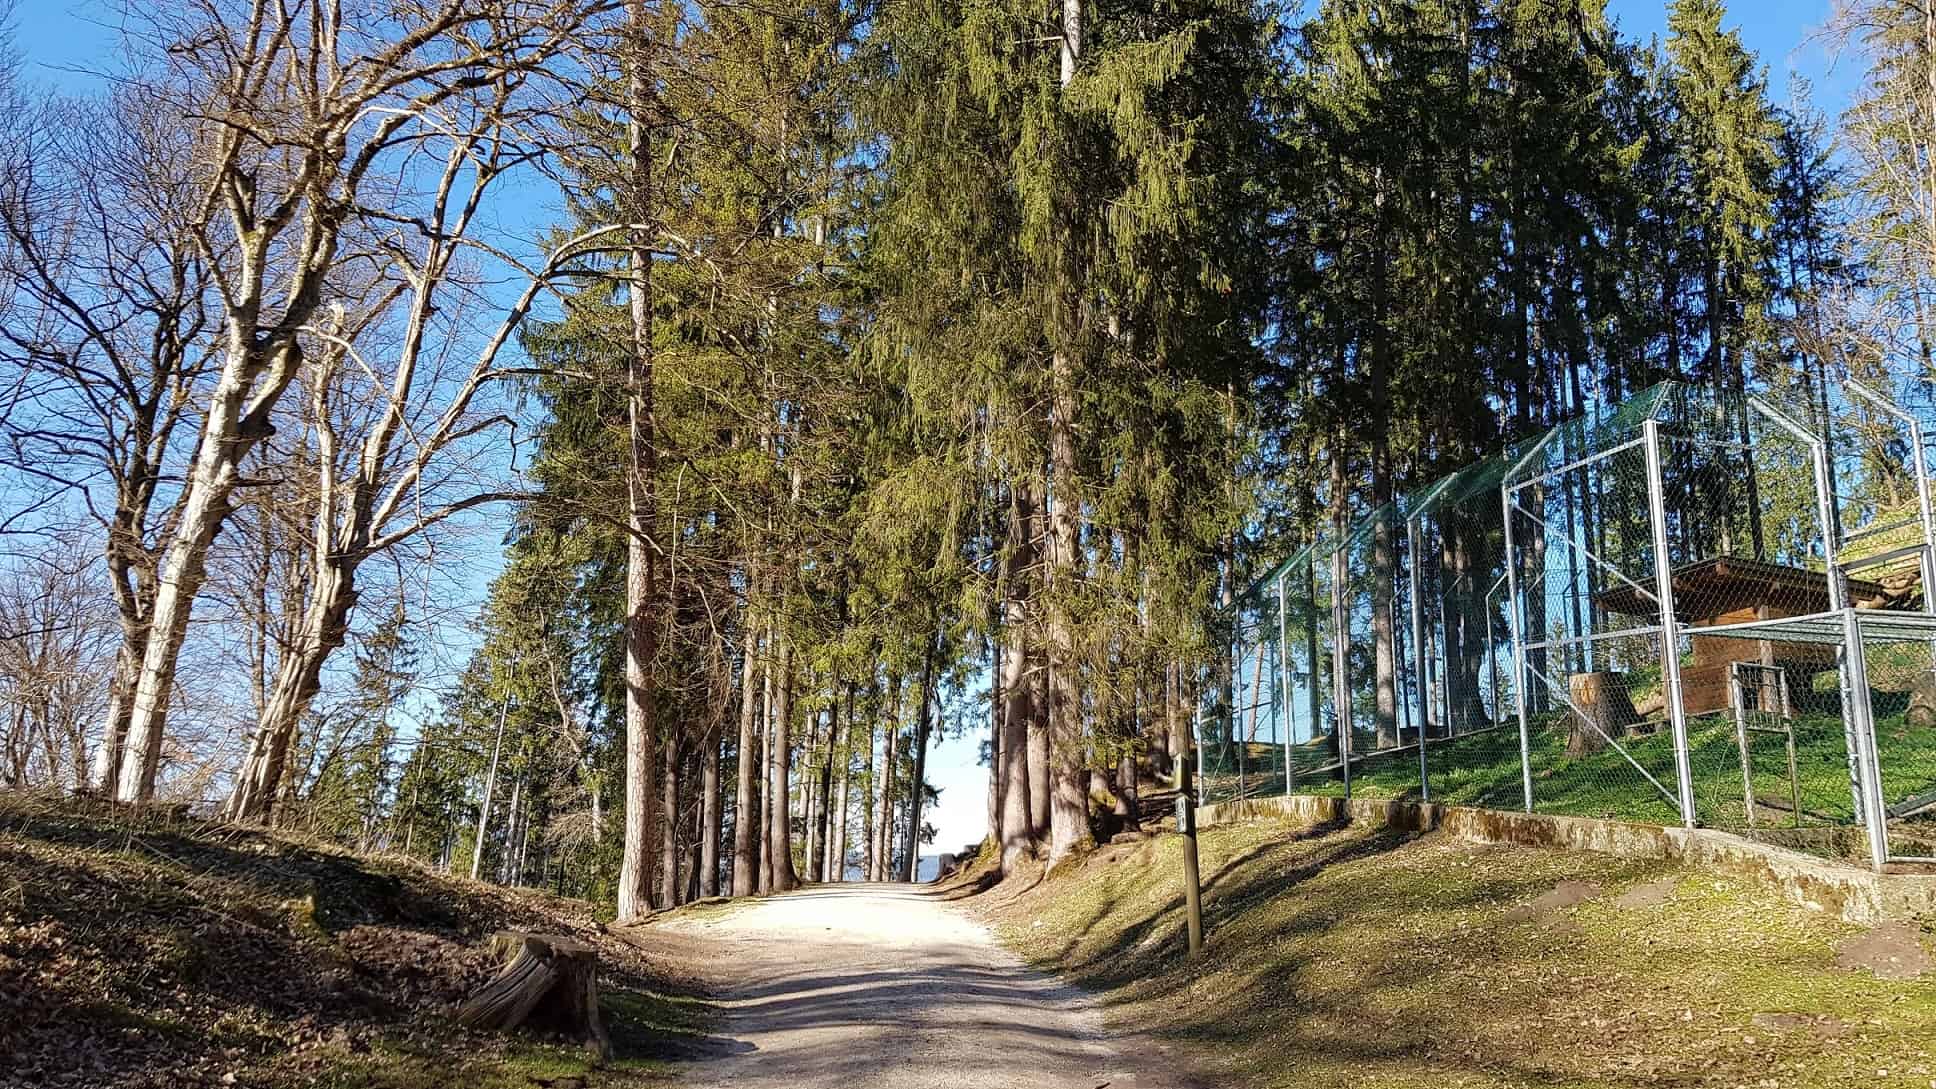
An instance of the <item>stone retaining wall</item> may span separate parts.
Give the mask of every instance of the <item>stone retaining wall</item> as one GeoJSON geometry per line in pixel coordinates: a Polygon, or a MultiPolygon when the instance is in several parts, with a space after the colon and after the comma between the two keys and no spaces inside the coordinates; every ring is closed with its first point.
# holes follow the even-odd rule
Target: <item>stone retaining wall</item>
{"type": "Polygon", "coordinates": [[[1198,814],[1201,826],[1257,819],[1287,820],[1301,827],[1362,825],[1422,833],[1437,830],[1470,842],[1595,851],[1620,857],[1668,860],[1766,881],[1792,901],[1860,925],[1936,914],[1936,875],[1884,873],[1818,858],[1719,831],[1390,800],[1354,799],[1299,795],[1223,803],[1204,807],[1198,814]]]}

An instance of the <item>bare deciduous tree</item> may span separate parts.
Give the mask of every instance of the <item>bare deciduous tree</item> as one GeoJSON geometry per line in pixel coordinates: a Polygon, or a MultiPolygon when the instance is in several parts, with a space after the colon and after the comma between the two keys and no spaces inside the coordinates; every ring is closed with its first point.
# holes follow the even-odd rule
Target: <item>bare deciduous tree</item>
{"type": "Polygon", "coordinates": [[[8,564],[0,572],[0,783],[10,787],[79,787],[85,782],[87,738],[101,711],[113,660],[115,627],[112,611],[98,592],[99,565],[74,558],[86,553],[73,542],[58,542],[44,554],[8,564]]]}
{"type": "Polygon", "coordinates": [[[10,317],[0,323],[0,361],[13,375],[0,458],[23,488],[30,481],[44,501],[31,507],[42,527],[77,515],[96,523],[122,634],[92,784],[109,790],[131,712],[133,689],[158,588],[156,553],[180,506],[179,473],[191,427],[182,424],[208,356],[210,278],[191,227],[195,206],[190,133],[151,95],[131,86],[99,105],[56,100],[7,112],[11,122],[0,137],[0,236],[11,257],[0,270],[0,287],[12,300],[10,317]]]}
{"type": "Polygon", "coordinates": [[[563,2],[457,0],[390,11],[381,19],[346,19],[338,7],[302,2],[196,0],[151,24],[167,63],[146,85],[184,117],[199,119],[192,176],[197,188],[195,235],[215,283],[219,354],[199,417],[199,442],[183,486],[180,513],[162,548],[159,579],[115,791],[120,800],[144,800],[153,794],[175,671],[196,597],[206,577],[210,549],[232,511],[248,454],[269,436],[278,403],[302,370],[318,337],[342,337],[327,319],[332,283],[340,274],[345,243],[376,222],[435,225],[412,196],[423,156],[452,143],[451,116],[474,121],[543,71],[594,8],[563,2]]]}

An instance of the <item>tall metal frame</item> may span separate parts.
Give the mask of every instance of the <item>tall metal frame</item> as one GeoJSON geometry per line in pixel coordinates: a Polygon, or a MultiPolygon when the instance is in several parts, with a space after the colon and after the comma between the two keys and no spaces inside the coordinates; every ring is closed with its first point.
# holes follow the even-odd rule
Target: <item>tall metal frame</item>
{"type": "MultiPolygon", "coordinates": [[[[1488,631],[1459,640],[1462,656],[1481,638],[1492,671],[1490,720],[1500,724],[1510,697],[1519,732],[1521,803],[1534,810],[1533,733],[1539,705],[1570,706],[1573,698],[1533,653],[1576,669],[1600,667],[1598,642],[1635,639],[1659,640],[1661,696],[1674,750],[1671,786],[1642,766],[1615,738],[1607,741],[1668,801],[1686,827],[1700,822],[1680,647],[1691,634],[1835,646],[1852,803],[1875,864],[1901,860],[1890,851],[1886,794],[1864,647],[1881,643],[1927,642],[1936,657],[1936,514],[1920,419],[1860,382],[1845,382],[1835,408],[1788,402],[1779,391],[1728,401],[1713,412],[1741,412],[1797,441],[1808,464],[1787,494],[1796,499],[1814,491],[1814,520],[1788,506],[1781,515],[1810,549],[1818,541],[1830,609],[1818,615],[1694,626],[1677,615],[1670,515],[1667,444],[1743,450],[1749,438],[1716,440],[1692,406],[1705,391],[1654,387],[1615,409],[1606,428],[1584,420],[1585,439],[1556,440],[1565,424],[1514,448],[1497,490],[1502,521],[1494,530],[1504,542],[1503,569],[1484,595],[1488,631]],[[1916,487],[1914,520],[1843,533],[1839,472],[1861,472],[1830,457],[1837,413],[1852,413],[1852,404],[1887,418],[1908,434],[1916,487]],[[1632,463],[1617,478],[1628,503],[1621,517],[1623,548],[1595,555],[1605,540],[1545,521],[1572,495],[1550,483],[1622,455],[1644,461],[1646,511],[1638,511],[1632,463]],[[1904,560],[1913,553],[1925,590],[1919,614],[1864,612],[1856,608],[1846,585],[1851,571],[1904,560]],[[1582,571],[1588,586],[1620,584],[1652,613],[1647,622],[1608,631],[1603,617],[1573,611],[1572,628],[1552,606],[1555,592],[1578,599],[1582,571]],[[1529,591],[1528,533],[1555,534],[1570,550],[1565,586],[1549,588],[1542,573],[1529,591]],[[1842,545],[1858,536],[1892,532],[1914,524],[1921,540],[1872,554],[1843,553],[1842,545]],[[1511,684],[1504,683],[1495,631],[1495,598],[1503,589],[1509,639],[1511,684]],[[1553,631],[1530,630],[1538,615],[1558,624],[1553,631]],[[1542,595],[1536,615],[1528,593],[1542,595]]],[[[1406,618],[1390,608],[1396,684],[1414,686],[1399,693],[1398,748],[1411,736],[1417,746],[1420,797],[1433,797],[1432,735],[1454,731],[1453,662],[1444,598],[1428,617],[1426,579],[1433,534],[1450,531],[1436,517],[1451,488],[1491,487],[1490,479],[1460,471],[1343,530],[1335,528],[1260,578],[1241,600],[1256,614],[1256,631],[1237,637],[1276,642],[1275,662],[1258,658],[1256,681],[1272,680],[1271,713],[1280,735],[1286,795],[1299,791],[1297,721],[1306,716],[1313,740],[1326,730],[1320,700],[1330,708],[1337,771],[1347,798],[1354,792],[1354,676],[1349,659],[1357,597],[1352,544],[1372,518],[1403,518],[1405,575],[1393,588],[1407,594],[1406,618]],[[1294,667],[1293,627],[1304,635],[1304,685],[1294,667]],[[1275,633],[1267,616],[1275,605],[1275,633]]],[[[1199,717],[1198,790],[1205,789],[1205,733],[1212,723],[1199,717]]],[[[1247,737],[1236,727],[1238,774],[1248,780],[1247,737]]],[[[1238,677],[1231,676],[1227,714],[1236,721],[1238,677]]],[[[1580,488],[1605,487],[1608,476],[1586,473],[1580,488]]],[[[1248,667],[1250,654],[1233,646],[1232,663],[1248,667]]],[[[1685,486],[1677,453],[1675,487],[1685,486]]]]}

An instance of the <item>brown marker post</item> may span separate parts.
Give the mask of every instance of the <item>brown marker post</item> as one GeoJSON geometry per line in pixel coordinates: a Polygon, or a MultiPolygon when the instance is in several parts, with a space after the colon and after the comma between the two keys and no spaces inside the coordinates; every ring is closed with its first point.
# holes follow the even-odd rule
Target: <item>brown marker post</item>
{"type": "Polygon", "coordinates": [[[1189,951],[1192,956],[1200,954],[1203,944],[1200,874],[1194,801],[1187,791],[1178,795],[1176,802],[1177,830],[1184,838],[1184,879],[1189,951]]]}

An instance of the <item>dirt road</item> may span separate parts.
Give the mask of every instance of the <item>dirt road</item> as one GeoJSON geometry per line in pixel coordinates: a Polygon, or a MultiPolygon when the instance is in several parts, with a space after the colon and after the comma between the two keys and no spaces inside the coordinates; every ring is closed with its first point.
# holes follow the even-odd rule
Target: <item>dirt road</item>
{"type": "Polygon", "coordinates": [[[1152,1067],[1164,1061],[1158,1049],[1111,1038],[1084,994],[1022,965],[962,910],[919,885],[848,885],[820,887],[739,907],[724,916],[668,921],[708,954],[723,986],[722,1053],[689,1066],[683,1083],[702,1089],[1028,1089],[1189,1089],[1191,1082],[1152,1067]]]}

